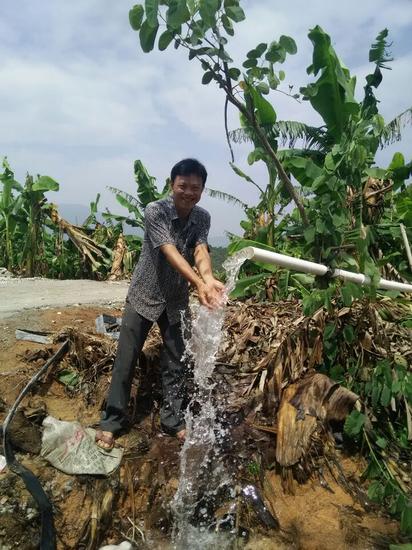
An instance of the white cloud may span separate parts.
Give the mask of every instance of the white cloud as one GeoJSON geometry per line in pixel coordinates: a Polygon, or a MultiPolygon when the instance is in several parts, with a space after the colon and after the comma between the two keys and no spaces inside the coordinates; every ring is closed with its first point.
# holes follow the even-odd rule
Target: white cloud
{"type": "Polygon", "coordinates": [[[62,147],[76,145],[104,145],[121,144],[138,136],[137,129],[143,130],[149,117],[152,124],[163,125],[164,121],[158,114],[151,95],[146,91],[150,90],[156,73],[150,66],[136,68],[132,79],[129,74],[129,67],[122,67],[111,64],[101,67],[91,64],[89,60],[78,60],[74,63],[69,61],[65,66],[58,66],[47,62],[18,59],[8,60],[0,69],[0,80],[8,85],[0,88],[0,103],[3,107],[1,115],[2,124],[8,128],[8,132],[2,135],[3,146],[12,143],[28,143],[36,146],[59,143],[62,147]],[[133,99],[138,94],[138,103],[133,104],[133,99]]]}

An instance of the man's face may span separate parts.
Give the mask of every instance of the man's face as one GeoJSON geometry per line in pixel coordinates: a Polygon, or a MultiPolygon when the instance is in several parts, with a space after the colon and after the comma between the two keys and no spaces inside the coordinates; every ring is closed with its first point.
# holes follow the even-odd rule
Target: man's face
{"type": "Polygon", "coordinates": [[[179,215],[188,215],[192,209],[200,200],[203,190],[202,180],[200,176],[192,175],[185,176],[177,176],[171,185],[172,189],[172,194],[176,209],[179,215]]]}

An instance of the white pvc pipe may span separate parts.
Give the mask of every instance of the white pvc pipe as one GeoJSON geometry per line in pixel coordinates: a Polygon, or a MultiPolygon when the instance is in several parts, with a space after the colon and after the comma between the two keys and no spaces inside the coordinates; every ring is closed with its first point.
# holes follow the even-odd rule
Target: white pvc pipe
{"type": "MultiPolygon", "coordinates": [[[[328,272],[328,267],[324,265],[265,250],[255,247],[246,247],[240,251],[241,255],[248,259],[254,260],[259,262],[275,264],[288,269],[299,271],[322,276],[328,272]]],[[[334,269],[330,276],[335,277],[339,277],[345,280],[359,284],[370,284],[371,280],[367,275],[361,274],[339,269],[334,269]]],[[[381,278],[377,287],[388,290],[395,290],[405,292],[412,292],[412,285],[391,281],[381,278]]]]}

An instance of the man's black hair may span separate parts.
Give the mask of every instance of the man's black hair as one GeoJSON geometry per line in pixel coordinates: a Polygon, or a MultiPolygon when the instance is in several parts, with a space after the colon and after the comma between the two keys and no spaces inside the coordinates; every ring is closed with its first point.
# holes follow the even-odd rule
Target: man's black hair
{"type": "Polygon", "coordinates": [[[192,158],[188,158],[180,161],[174,165],[171,171],[171,178],[172,184],[177,176],[186,176],[195,175],[201,177],[203,188],[205,185],[207,177],[207,173],[206,169],[202,163],[197,160],[192,158]]]}

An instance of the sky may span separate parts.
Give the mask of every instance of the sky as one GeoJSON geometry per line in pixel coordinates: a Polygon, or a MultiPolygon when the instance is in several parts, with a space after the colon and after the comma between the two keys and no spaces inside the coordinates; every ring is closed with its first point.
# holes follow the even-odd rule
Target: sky
{"type": "MultiPolygon", "coordinates": [[[[256,203],[257,196],[254,187],[235,175],[229,165],[230,156],[225,137],[223,119],[224,95],[213,83],[207,86],[201,84],[202,70],[195,60],[189,61],[185,52],[173,49],[145,54],[140,49],[138,34],[129,26],[128,11],[133,5],[133,0],[19,0],[2,0],[2,16],[0,23],[0,156],[7,156],[18,180],[23,180],[26,173],[50,175],[60,184],[60,192],[48,194],[50,199],[58,204],[77,204],[86,206],[101,192],[100,206],[117,213],[125,213],[107,187],[115,186],[134,195],[133,162],[139,158],[151,174],[157,177],[161,188],[175,161],[191,156],[205,163],[209,174],[207,186],[232,194],[251,205],[256,203]]],[[[311,63],[312,47],[307,35],[309,29],[318,24],[331,35],[333,46],[342,60],[358,78],[357,97],[362,98],[364,78],[371,68],[368,62],[368,51],[378,32],[387,26],[389,30],[394,60],[377,92],[381,113],[387,122],[412,105],[412,0],[347,0],[343,3],[320,0],[293,0],[286,2],[271,0],[242,0],[241,4],[246,14],[246,20],[236,26],[236,34],[227,47],[235,61],[242,62],[249,50],[261,42],[271,42],[283,34],[292,36],[297,42],[298,54],[288,57],[283,67],[287,75],[282,90],[287,91],[291,84],[295,90],[311,81],[305,69],[311,63]]],[[[240,208],[204,195],[200,204],[209,210],[212,216],[211,238],[222,236],[226,231],[241,234],[239,223],[243,213],[240,208]]],[[[300,103],[278,92],[272,92],[270,97],[280,120],[299,120],[311,124],[321,124],[321,120],[307,102],[300,103]]],[[[249,167],[246,160],[250,145],[234,145],[236,164],[264,186],[266,178],[264,167],[257,165],[249,167]]],[[[393,153],[399,150],[410,160],[412,132],[410,127],[404,130],[402,141],[380,152],[377,160],[383,166],[388,164],[393,153]]],[[[234,129],[239,126],[238,114],[232,109],[229,114],[229,128],[234,129]]]]}

